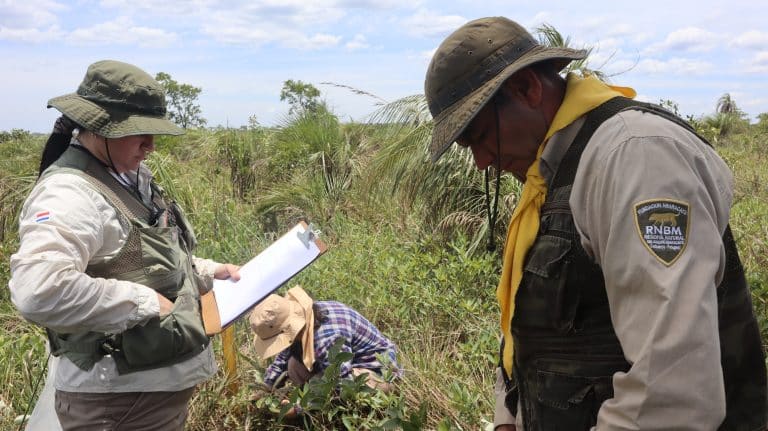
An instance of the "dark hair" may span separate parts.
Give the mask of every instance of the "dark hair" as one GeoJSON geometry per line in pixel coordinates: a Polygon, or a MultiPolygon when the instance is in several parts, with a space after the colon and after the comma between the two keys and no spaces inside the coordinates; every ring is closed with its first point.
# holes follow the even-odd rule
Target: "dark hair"
{"type": "Polygon", "coordinates": [[[46,143],[41,156],[38,176],[42,175],[42,173],[64,153],[68,146],[72,137],[73,130],[82,127],[64,115],[63,115],[58,118],[54,124],[53,130],[46,143]]]}
{"type": "Polygon", "coordinates": [[[537,62],[528,66],[535,72],[539,75],[550,78],[561,77],[559,73],[562,68],[561,61],[557,59],[550,59],[543,61],[537,62]]]}
{"type": "Polygon", "coordinates": [[[316,302],[313,302],[312,306],[314,318],[314,322],[315,328],[317,328],[328,320],[327,312],[322,310],[318,307],[316,302]]]}
{"type": "MultiPolygon", "coordinates": [[[[534,63],[526,67],[532,70],[539,78],[555,82],[564,82],[563,78],[559,73],[562,68],[559,59],[550,59],[534,63]]],[[[504,91],[500,89],[495,94],[491,102],[496,103],[500,106],[505,104],[508,100],[508,98],[504,91]]],[[[514,79],[516,72],[515,74],[506,79],[514,79]]]]}

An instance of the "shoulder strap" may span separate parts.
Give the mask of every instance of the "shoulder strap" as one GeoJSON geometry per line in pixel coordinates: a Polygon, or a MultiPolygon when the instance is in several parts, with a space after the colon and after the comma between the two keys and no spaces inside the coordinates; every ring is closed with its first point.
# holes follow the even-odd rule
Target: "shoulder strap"
{"type": "Polygon", "coordinates": [[[699,135],[687,122],[660,106],[619,96],[611,99],[586,114],[585,122],[565,154],[558,170],[554,177],[550,187],[555,188],[569,185],[573,183],[580,158],[587,144],[598,127],[609,118],[622,111],[632,109],[650,113],[660,116],[679,125],[694,134],[709,145],[708,141],[699,135]]]}

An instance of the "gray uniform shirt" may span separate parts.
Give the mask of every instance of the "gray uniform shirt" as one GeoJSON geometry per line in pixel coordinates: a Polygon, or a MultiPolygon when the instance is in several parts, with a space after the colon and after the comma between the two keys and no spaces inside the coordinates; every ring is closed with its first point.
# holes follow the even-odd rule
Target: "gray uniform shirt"
{"type": "MultiPolygon", "coordinates": [[[[656,115],[629,109],[609,119],[597,129],[583,154],[573,185],[570,204],[583,247],[602,268],[614,327],[631,369],[614,375],[614,397],[603,404],[598,415],[597,430],[715,430],[725,417],[725,397],[720,358],[716,288],[722,278],[725,262],[722,236],[727,225],[732,199],[733,177],[727,166],[714,150],[685,129],[656,115]],[[670,265],[658,257],[643,239],[635,214],[637,204],[666,200],[684,203],[688,209],[684,248],[670,265]]],[[[541,172],[550,181],[565,152],[583,123],[583,117],[554,135],[550,140],[542,156],[541,172]]],[[[503,393],[498,384],[495,424],[514,423],[514,419],[499,401],[503,393]]]]}

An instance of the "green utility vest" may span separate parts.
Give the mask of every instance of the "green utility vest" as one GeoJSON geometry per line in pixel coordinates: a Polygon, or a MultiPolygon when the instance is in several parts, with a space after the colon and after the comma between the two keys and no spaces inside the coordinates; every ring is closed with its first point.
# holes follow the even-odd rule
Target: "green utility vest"
{"type": "MultiPolygon", "coordinates": [[[[602,272],[582,247],[569,205],[571,189],[581,155],[593,133],[602,122],[623,109],[637,109],[659,115],[691,130],[687,124],[661,108],[619,97],[609,101],[587,114],[585,123],[569,148],[550,185],[541,211],[540,228],[534,244],[527,255],[524,274],[516,296],[516,305],[512,328],[515,346],[514,376],[508,383],[507,408],[514,413],[521,413],[526,431],[588,430],[595,425],[598,412],[603,402],[613,397],[612,377],[617,372],[625,372],[630,368],[614,330],[602,272]],[[522,411],[516,412],[519,399],[522,411]]],[[[723,280],[717,288],[721,357],[726,399],[726,418],[718,430],[766,430],[766,367],[759,329],[753,313],[750,294],[731,231],[727,228],[723,237],[727,260],[723,280]]]]}
{"type": "Polygon", "coordinates": [[[90,277],[124,280],[148,286],[175,303],[168,317],[154,317],[142,325],[138,325],[118,334],[91,332],[64,334],[47,330],[54,355],[63,355],[86,372],[105,355],[112,355],[120,374],[163,367],[184,361],[202,352],[209,343],[201,320],[198,286],[202,283],[193,267],[191,253],[195,245],[194,234],[182,212],[174,202],[167,204],[159,187],[153,184],[153,205],[146,205],[135,192],[127,189],[114,178],[103,164],[83,148],[70,146],[61,157],[43,173],[42,178],[59,173],[70,173],[78,175],[88,181],[116,210],[121,224],[129,229],[127,240],[115,257],[103,263],[88,265],[85,271],[90,277]]]}

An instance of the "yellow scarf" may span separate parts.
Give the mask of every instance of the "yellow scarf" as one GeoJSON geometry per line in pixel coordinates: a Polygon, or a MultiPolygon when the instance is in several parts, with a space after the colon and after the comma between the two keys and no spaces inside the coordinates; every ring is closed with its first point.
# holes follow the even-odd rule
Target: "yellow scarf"
{"type": "Polygon", "coordinates": [[[584,78],[574,74],[568,74],[564,99],[556,114],[533,163],[527,171],[521,197],[511,217],[505,246],[502,273],[497,290],[497,297],[501,311],[501,328],[504,339],[503,365],[508,375],[512,375],[512,369],[514,349],[511,333],[511,322],[514,315],[515,297],[523,272],[523,262],[528,251],[533,244],[539,228],[540,209],[545,199],[547,185],[539,170],[540,157],[549,138],[558,131],[564,128],[583,115],[610,99],[619,96],[634,98],[637,92],[628,87],[609,86],[591,75],[584,78]]]}

